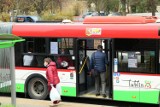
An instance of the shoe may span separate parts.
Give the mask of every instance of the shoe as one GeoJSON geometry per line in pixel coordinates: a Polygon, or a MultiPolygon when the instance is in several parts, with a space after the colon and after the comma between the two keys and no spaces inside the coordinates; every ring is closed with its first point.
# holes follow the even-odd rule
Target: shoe
{"type": "Polygon", "coordinates": [[[101,95],[105,98],[106,98],[106,94],[101,95]]]}
{"type": "Polygon", "coordinates": [[[96,94],[96,96],[100,96],[100,94],[96,94]]]}
{"type": "Polygon", "coordinates": [[[54,101],[53,104],[57,104],[61,102],[61,100],[56,100],[58,101],[54,101]]]}

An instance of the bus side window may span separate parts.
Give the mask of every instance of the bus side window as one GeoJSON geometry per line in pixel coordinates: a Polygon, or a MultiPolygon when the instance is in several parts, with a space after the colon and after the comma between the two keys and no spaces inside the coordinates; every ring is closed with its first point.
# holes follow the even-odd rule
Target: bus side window
{"type": "Polygon", "coordinates": [[[62,69],[67,69],[69,66],[73,66],[73,62],[71,58],[71,56],[68,56],[68,55],[70,55],[69,51],[67,49],[64,49],[64,48],[60,49],[60,55],[58,56],[56,64],[57,63],[57,67],[62,69]],[[66,55],[67,55],[67,56],[66,55]]]}
{"type": "MultiPolygon", "coordinates": [[[[52,46],[55,47],[56,45],[58,50],[57,55],[55,58],[56,59],[55,61],[57,65],[57,68],[62,69],[67,69],[74,68],[74,60],[72,60],[72,55],[74,54],[73,49],[74,45],[73,44],[73,38],[60,38],[56,39],[51,39],[50,44],[50,49],[53,49],[52,46]]],[[[55,53],[57,52],[55,51],[54,51],[55,53]]],[[[50,51],[51,53],[51,50],[50,51]]]]}
{"type": "Polygon", "coordinates": [[[44,48],[45,44],[45,40],[42,38],[26,38],[26,41],[24,42],[23,51],[23,66],[31,66],[38,67],[36,66],[41,67],[43,67],[43,64],[42,64],[45,57],[42,55],[41,56],[41,52],[43,54],[45,54],[45,46],[44,48]]]}
{"type": "Polygon", "coordinates": [[[60,50],[59,54],[60,53],[62,55],[66,55],[66,54],[70,55],[70,53],[68,49],[62,48],[58,50],[60,50]]]}
{"type": "Polygon", "coordinates": [[[15,46],[15,65],[18,66],[22,66],[22,55],[21,52],[22,54],[21,50],[22,46],[21,48],[22,44],[23,43],[16,43],[15,46]]]}
{"type": "Polygon", "coordinates": [[[155,57],[156,59],[156,53],[155,49],[156,45],[156,41],[152,40],[148,40],[142,39],[143,40],[135,39],[126,39],[128,40],[122,39],[116,39],[115,42],[116,58],[118,58],[118,71],[121,72],[127,72],[144,73],[155,73],[156,71],[156,62],[155,57]]]}
{"type": "Polygon", "coordinates": [[[21,55],[22,57],[22,65],[25,66],[40,67],[44,67],[44,60],[46,57],[50,57],[52,60],[56,62],[57,66],[57,68],[64,69],[74,68],[74,62],[75,58],[74,57],[72,61],[72,58],[74,53],[73,50],[74,48],[73,43],[73,39],[71,38],[66,38],[64,39],[62,38],[58,40],[57,38],[45,38],[47,39],[41,38],[25,38],[26,40],[27,41],[23,42],[23,51],[21,55]]]}
{"type": "Polygon", "coordinates": [[[23,66],[32,66],[32,64],[34,57],[33,55],[24,55],[23,58],[23,66]]]}
{"type": "Polygon", "coordinates": [[[44,65],[43,66],[44,62],[45,56],[42,56],[38,55],[37,57],[36,55],[37,66],[39,67],[43,67],[44,65]]]}
{"type": "Polygon", "coordinates": [[[23,66],[33,66],[34,56],[33,54],[32,56],[33,49],[31,48],[29,48],[27,54],[26,53],[23,57],[23,66]]]}

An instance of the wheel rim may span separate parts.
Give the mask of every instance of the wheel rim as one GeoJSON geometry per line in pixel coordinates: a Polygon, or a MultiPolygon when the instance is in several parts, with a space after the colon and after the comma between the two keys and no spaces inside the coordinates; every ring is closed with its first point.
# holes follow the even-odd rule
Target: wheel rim
{"type": "Polygon", "coordinates": [[[32,93],[36,96],[42,96],[44,93],[45,90],[44,87],[45,89],[44,84],[42,81],[38,80],[39,81],[34,81],[31,87],[31,89],[32,93]]]}

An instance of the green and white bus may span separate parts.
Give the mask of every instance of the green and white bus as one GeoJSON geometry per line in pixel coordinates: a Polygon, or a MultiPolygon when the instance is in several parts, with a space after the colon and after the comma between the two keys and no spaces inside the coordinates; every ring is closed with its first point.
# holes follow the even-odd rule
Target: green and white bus
{"type": "Polygon", "coordinates": [[[102,17],[97,16],[93,17],[87,17],[83,23],[11,23],[0,23],[0,33],[8,32],[15,35],[19,36],[25,39],[25,42],[17,43],[15,47],[16,73],[16,91],[22,93],[28,94],[31,98],[36,99],[44,99],[48,96],[47,82],[45,74],[46,69],[43,65],[44,58],[49,57],[53,59],[57,63],[58,73],[60,79],[60,83],[62,90],[62,96],[74,97],[89,98],[93,98],[117,101],[124,101],[142,103],[159,104],[160,100],[160,30],[160,24],[154,23],[155,19],[143,17],[128,17],[121,16],[111,17],[102,17]],[[94,76],[87,75],[89,71],[89,60],[92,53],[96,51],[97,45],[102,44],[104,48],[103,52],[106,53],[109,63],[107,66],[106,72],[107,88],[106,92],[107,98],[100,97],[96,97],[94,91],[94,76]],[[65,50],[65,54],[61,54],[61,50],[65,50]],[[25,64],[25,59],[29,60],[27,64],[25,64]]]}

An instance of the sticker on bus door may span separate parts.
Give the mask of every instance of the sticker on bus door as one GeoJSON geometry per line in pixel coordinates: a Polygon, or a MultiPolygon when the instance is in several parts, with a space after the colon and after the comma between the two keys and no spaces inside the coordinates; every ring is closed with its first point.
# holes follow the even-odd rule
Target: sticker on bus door
{"type": "Polygon", "coordinates": [[[118,72],[118,58],[114,58],[114,72],[118,72]]]}

